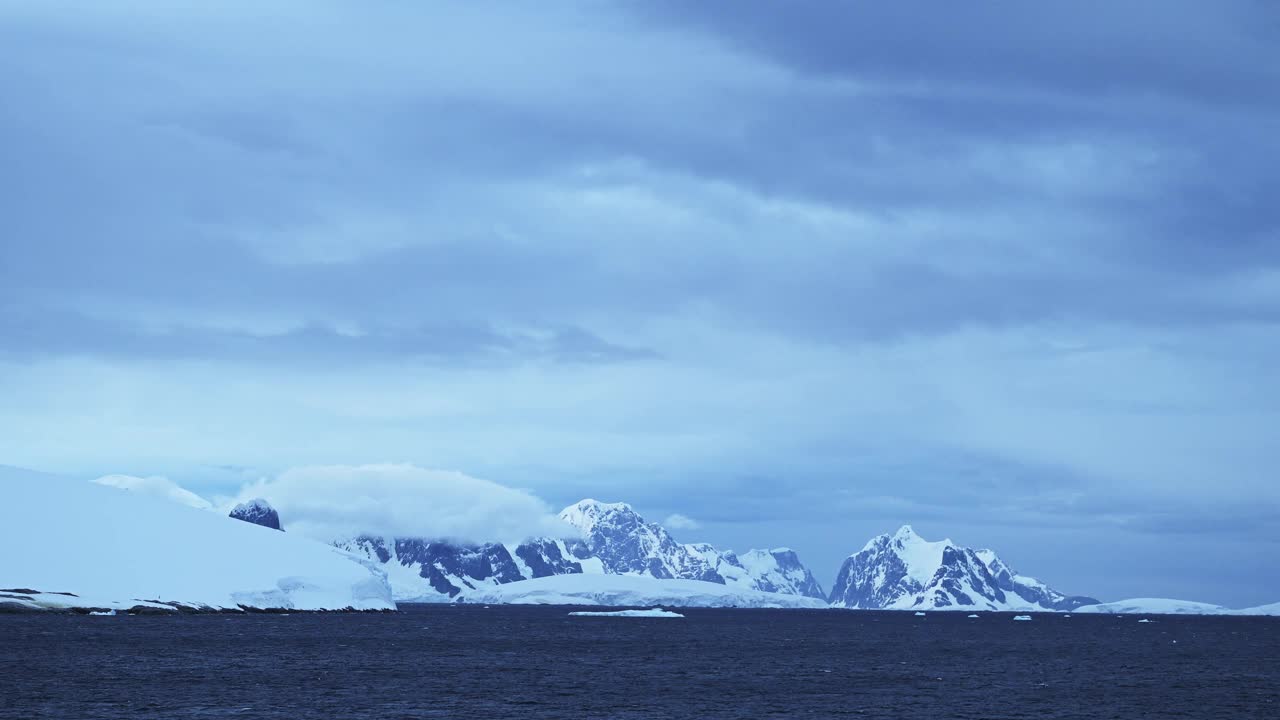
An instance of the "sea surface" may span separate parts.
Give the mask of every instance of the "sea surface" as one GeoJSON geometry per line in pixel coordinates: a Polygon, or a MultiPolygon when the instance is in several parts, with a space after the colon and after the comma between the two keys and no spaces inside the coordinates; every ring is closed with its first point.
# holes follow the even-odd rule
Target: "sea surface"
{"type": "Polygon", "coordinates": [[[1280,618],[1151,617],[1034,615],[1031,622],[1013,622],[1011,614],[966,614],[769,610],[684,610],[684,619],[578,618],[557,607],[407,606],[400,614],[111,617],[0,615],[0,718],[130,718],[328,718],[340,720],[415,718],[521,719],[796,718],[994,719],[999,718],[1280,718],[1280,618]]]}

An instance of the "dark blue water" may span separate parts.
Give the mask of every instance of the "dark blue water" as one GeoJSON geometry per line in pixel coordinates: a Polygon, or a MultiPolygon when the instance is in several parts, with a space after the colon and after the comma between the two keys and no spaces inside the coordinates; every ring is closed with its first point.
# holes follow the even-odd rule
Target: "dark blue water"
{"type": "Polygon", "coordinates": [[[1280,620],[1265,618],[1164,618],[1142,625],[1134,617],[1037,615],[1032,622],[1013,622],[1007,614],[969,620],[963,615],[809,611],[689,610],[684,620],[569,618],[564,608],[426,606],[388,615],[200,616],[166,617],[0,616],[0,718],[480,718],[966,718],[1280,718],[1280,620]]]}

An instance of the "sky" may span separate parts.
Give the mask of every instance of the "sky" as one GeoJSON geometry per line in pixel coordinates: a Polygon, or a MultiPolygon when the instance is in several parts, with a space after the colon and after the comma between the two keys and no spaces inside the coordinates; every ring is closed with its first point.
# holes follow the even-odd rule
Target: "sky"
{"type": "Polygon", "coordinates": [[[924,536],[996,548],[1011,565],[1062,590],[1108,599],[1158,595],[1241,606],[1280,601],[1280,255],[1280,7],[1264,0],[1037,3],[743,3],[627,2],[497,3],[295,0],[205,3],[0,2],[0,463],[72,475],[164,479],[207,498],[233,498],[249,488],[287,488],[303,521],[328,522],[335,507],[374,509],[362,518],[464,537],[538,527],[546,514],[585,497],[627,502],[683,539],[736,548],[792,546],[828,586],[843,557],[907,522],[924,536]]]}

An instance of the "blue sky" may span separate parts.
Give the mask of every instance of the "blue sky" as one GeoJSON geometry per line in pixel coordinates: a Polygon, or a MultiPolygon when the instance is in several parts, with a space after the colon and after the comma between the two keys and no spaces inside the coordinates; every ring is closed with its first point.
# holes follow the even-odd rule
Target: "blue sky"
{"type": "Polygon", "coordinates": [[[77,475],[162,475],[210,496],[305,467],[393,462],[460,472],[533,494],[554,508],[586,496],[629,501],[655,520],[677,512],[697,523],[679,536],[734,547],[792,545],[828,583],[843,556],[908,521],[924,535],[995,547],[1014,565],[1063,589],[1112,599],[1150,594],[1242,605],[1280,600],[1280,387],[1272,378],[1280,353],[1280,10],[1268,2],[977,3],[960,11],[929,3],[738,3],[729,15],[708,4],[665,2],[547,4],[227,2],[194,8],[139,0],[0,4],[0,462],[77,475]]]}

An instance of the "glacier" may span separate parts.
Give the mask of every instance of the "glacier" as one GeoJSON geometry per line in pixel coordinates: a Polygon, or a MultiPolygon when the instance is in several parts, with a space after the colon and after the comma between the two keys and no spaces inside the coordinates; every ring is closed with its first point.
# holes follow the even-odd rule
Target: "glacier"
{"type": "Polygon", "coordinates": [[[5,503],[0,503],[0,545],[7,549],[0,558],[0,604],[11,610],[86,610],[109,611],[380,610],[396,610],[387,578],[378,568],[322,543],[238,521],[204,510],[113,487],[17,469],[0,468],[0,481],[6,489],[5,503]]]}

